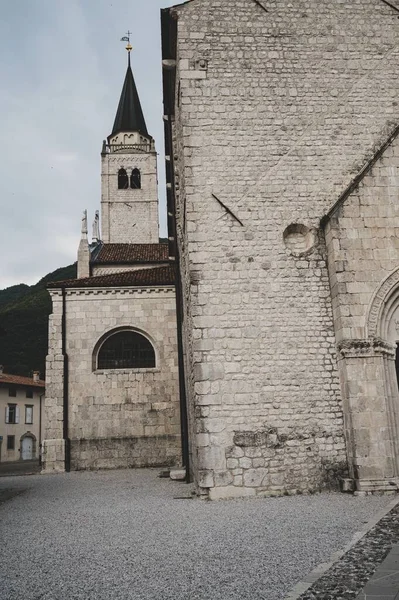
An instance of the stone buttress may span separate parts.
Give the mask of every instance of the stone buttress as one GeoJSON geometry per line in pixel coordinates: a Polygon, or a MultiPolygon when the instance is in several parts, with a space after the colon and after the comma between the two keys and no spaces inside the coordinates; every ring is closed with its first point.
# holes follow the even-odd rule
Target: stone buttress
{"type": "MultiPolygon", "coordinates": [[[[212,498],[307,492],[338,485],[339,479],[374,480],[378,489],[387,488],[387,478],[396,476],[395,422],[399,394],[393,370],[394,338],[376,333],[382,342],[352,349],[367,354],[357,367],[342,342],[368,337],[364,330],[367,308],[387,272],[399,265],[399,252],[391,237],[369,235],[373,227],[385,228],[386,219],[398,217],[385,207],[386,197],[376,196],[369,227],[349,216],[345,221],[345,240],[335,241],[334,233],[320,223],[398,124],[399,21],[395,9],[375,0],[332,2],[328,0],[288,3],[283,0],[193,0],[162,12],[164,87],[169,207],[175,221],[170,224],[177,243],[183,295],[182,305],[192,472],[200,494],[212,498]],[[331,244],[337,247],[338,265],[344,261],[352,240],[367,238],[374,260],[382,262],[367,282],[357,281],[358,268],[369,268],[366,263],[338,269],[342,293],[353,293],[353,305],[341,316],[360,323],[338,338],[336,308],[331,296],[331,244]],[[368,385],[361,383],[369,362],[368,385]],[[360,415],[363,400],[368,403],[367,414],[360,415]],[[378,419],[369,433],[367,427],[378,412],[378,419]],[[355,397],[356,417],[349,422],[355,397]],[[390,381],[390,389],[381,389],[382,381],[390,381]],[[383,369],[392,374],[384,380],[383,369]]],[[[387,177],[396,178],[396,157],[373,183],[387,188],[387,177]]],[[[398,195],[394,183],[390,193],[398,195]]]]}

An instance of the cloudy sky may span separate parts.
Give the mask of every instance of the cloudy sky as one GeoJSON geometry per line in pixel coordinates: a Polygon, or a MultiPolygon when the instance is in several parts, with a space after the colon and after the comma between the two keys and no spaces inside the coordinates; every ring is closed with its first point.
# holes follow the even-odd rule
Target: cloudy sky
{"type": "Polygon", "coordinates": [[[161,235],[165,235],[164,183],[160,31],[159,9],[179,2],[167,0],[15,0],[3,4],[0,26],[0,39],[2,92],[0,96],[2,151],[0,186],[0,289],[19,283],[35,283],[48,272],[75,261],[80,232],[82,210],[88,208],[90,224],[96,209],[100,209],[100,154],[102,141],[111,131],[126,70],[125,44],[119,41],[129,28],[132,33],[132,66],[150,134],[155,138],[159,155],[159,170],[161,209],[161,235]]]}

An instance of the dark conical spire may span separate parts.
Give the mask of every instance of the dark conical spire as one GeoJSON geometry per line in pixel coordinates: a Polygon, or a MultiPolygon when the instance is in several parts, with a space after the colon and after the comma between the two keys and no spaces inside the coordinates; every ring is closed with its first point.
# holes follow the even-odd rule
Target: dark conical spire
{"type": "Polygon", "coordinates": [[[130,52],[129,54],[128,65],[124,83],[114,123],[111,136],[123,131],[130,132],[128,131],[138,132],[145,136],[150,137],[148,133],[136,86],[133,75],[130,63],[130,52]]]}

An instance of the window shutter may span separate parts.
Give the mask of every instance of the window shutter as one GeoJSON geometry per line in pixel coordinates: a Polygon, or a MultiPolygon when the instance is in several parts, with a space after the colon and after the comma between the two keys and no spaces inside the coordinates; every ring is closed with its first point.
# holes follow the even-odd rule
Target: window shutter
{"type": "Polygon", "coordinates": [[[19,422],[20,414],[20,410],[18,406],[16,406],[15,419],[15,423],[18,424],[19,422]]]}
{"type": "Polygon", "coordinates": [[[29,406],[26,406],[25,409],[25,423],[28,424],[33,424],[33,407],[29,406]]]}
{"type": "Polygon", "coordinates": [[[8,423],[9,423],[9,408],[7,405],[6,410],[5,422],[8,423]]]}

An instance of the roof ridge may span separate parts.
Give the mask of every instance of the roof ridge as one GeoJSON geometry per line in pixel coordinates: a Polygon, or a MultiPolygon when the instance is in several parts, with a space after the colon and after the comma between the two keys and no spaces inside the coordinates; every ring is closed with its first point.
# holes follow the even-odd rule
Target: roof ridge
{"type": "Polygon", "coordinates": [[[169,247],[167,243],[141,244],[121,243],[103,244],[99,252],[91,260],[92,264],[125,264],[132,265],[146,263],[167,263],[169,260],[169,247]]]}
{"type": "Polygon", "coordinates": [[[145,287],[156,285],[174,285],[175,277],[175,270],[171,263],[165,266],[158,266],[150,268],[139,269],[135,269],[114,273],[89,277],[85,278],[68,280],[48,283],[48,288],[52,289],[65,288],[111,287],[126,286],[145,287]]]}
{"type": "Polygon", "coordinates": [[[12,383],[31,386],[34,387],[41,387],[45,386],[45,380],[40,379],[36,381],[32,378],[24,376],[16,375],[2,372],[4,373],[0,375],[0,383],[12,383]]]}

